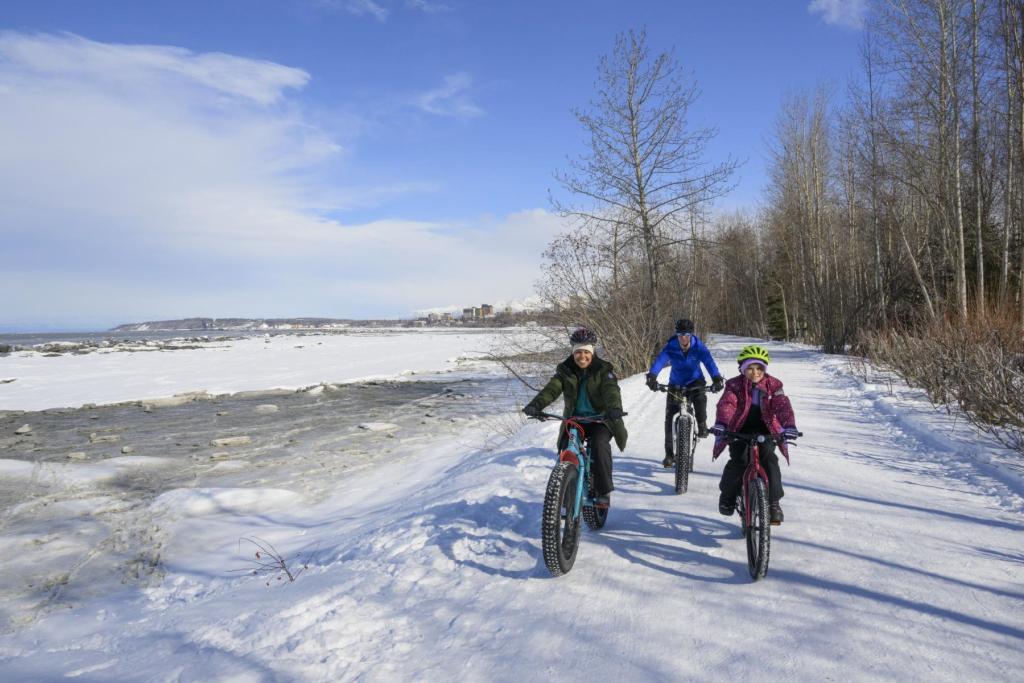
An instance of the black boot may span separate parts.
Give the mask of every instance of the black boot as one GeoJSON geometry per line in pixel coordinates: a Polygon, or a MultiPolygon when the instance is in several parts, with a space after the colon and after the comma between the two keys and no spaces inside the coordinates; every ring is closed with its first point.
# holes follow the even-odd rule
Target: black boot
{"type": "Polygon", "coordinates": [[[697,436],[702,439],[708,437],[709,431],[705,423],[701,423],[698,429],[697,436]]]}
{"type": "Polygon", "coordinates": [[[784,515],[779,502],[769,504],[770,523],[776,526],[780,525],[784,519],[784,515]]]}
{"type": "Polygon", "coordinates": [[[724,495],[720,495],[719,504],[719,513],[725,516],[732,516],[735,511],[735,497],[728,497],[724,495]]]}
{"type": "Polygon", "coordinates": [[[666,453],[665,457],[662,462],[663,467],[670,468],[674,467],[674,453],[666,453]]]}

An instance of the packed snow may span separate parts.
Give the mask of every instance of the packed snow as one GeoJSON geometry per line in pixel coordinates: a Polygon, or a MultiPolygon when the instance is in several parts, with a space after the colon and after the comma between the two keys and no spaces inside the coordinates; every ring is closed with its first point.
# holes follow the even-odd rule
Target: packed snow
{"type": "MultiPolygon", "coordinates": [[[[792,465],[784,468],[786,522],[773,531],[768,577],[751,583],[736,519],[717,514],[717,482],[724,461],[710,461],[711,442],[701,442],[688,493],[674,496],[670,471],[661,468],[664,395],[650,393],[639,375],[621,381],[630,437],[627,451],[615,457],[615,490],[607,526],[597,533],[585,529],[575,566],[567,576],[550,578],[541,555],[538,521],[558,427],[495,415],[467,422],[331,482],[332,494],[310,501],[297,487],[181,488],[163,493],[137,512],[159,553],[139,565],[159,568],[156,580],[115,584],[96,595],[77,579],[88,574],[88,559],[50,586],[21,586],[23,602],[46,605],[20,614],[0,637],[0,680],[265,681],[522,680],[1018,680],[1024,668],[1024,486],[1011,457],[963,421],[931,408],[919,392],[877,376],[859,377],[843,361],[798,345],[770,344],[771,372],[783,380],[805,437],[792,452],[792,465]],[[259,567],[258,548],[276,548],[293,576],[259,567]]],[[[54,562],[88,541],[89,527],[63,535],[66,520],[88,521],[115,502],[101,484],[111,469],[146,466],[156,475],[165,464],[113,457],[116,462],[69,462],[29,470],[21,459],[0,461],[1,475],[35,486],[43,474],[56,486],[78,486],[95,494],[43,512],[36,533],[9,534],[6,522],[18,512],[6,509],[0,528],[2,555],[11,559],[29,545],[47,547],[54,562]]],[[[746,340],[722,337],[710,346],[723,370],[746,340]]],[[[233,364],[227,351],[223,363],[238,373],[259,372],[254,366],[233,364]]],[[[301,382],[313,384],[335,378],[312,375],[301,382]]],[[[4,581],[20,581],[9,562],[4,581]]],[[[391,369],[421,365],[410,358],[391,369]]],[[[183,383],[182,392],[210,386],[183,383]]],[[[368,439],[391,434],[364,430],[368,439]]],[[[167,366],[179,356],[161,354],[167,366]]]]}

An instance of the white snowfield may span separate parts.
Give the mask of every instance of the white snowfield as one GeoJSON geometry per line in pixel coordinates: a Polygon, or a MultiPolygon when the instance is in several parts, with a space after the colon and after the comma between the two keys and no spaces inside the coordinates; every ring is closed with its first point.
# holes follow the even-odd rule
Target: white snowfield
{"type": "MultiPolygon", "coordinates": [[[[175,490],[152,503],[166,535],[163,582],[146,589],[131,588],[47,614],[21,631],[0,636],[0,680],[7,681],[674,681],[1020,681],[1024,667],[1024,486],[997,448],[965,424],[930,408],[914,390],[864,384],[845,372],[845,362],[793,345],[771,344],[771,372],[783,380],[805,436],[784,468],[786,522],[773,530],[769,576],[752,584],[736,519],[717,514],[717,484],[724,460],[710,461],[711,443],[702,441],[688,494],[677,496],[661,463],[664,395],[649,392],[638,375],[621,381],[630,437],[627,452],[615,456],[615,490],[607,526],[598,533],[584,529],[576,565],[566,577],[550,578],[541,558],[539,523],[544,488],[552,465],[557,424],[528,423],[512,436],[498,436],[486,421],[466,431],[459,442],[435,443],[338,483],[335,497],[316,508],[284,490],[175,490]],[[228,571],[247,566],[252,548],[238,539],[254,536],[270,541],[290,559],[303,552],[310,565],[293,583],[228,571]],[[488,448],[471,447],[490,434],[488,448]]],[[[725,338],[711,347],[727,376],[743,339],[725,338]]]]}
{"type": "Polygon", "coordinates": [[[437,329],[357,330],[353,334],[281,335],[201,343],[202,348],[165,351],[128,352],[104,350],[84,355],[68,354],[50,358],[33,351],[20,351],[0,360],[0,379],[15,379],[0,385],[0,410],[34,410],[163,398],[191,392],[218,394],[275,389],[297,389],[321,383],[337,383],[389,378],[454,370],[459,363],[480,358],[504,345],[512,334],[530,335],[530,330],[501,329],[468,331],[437,329]]]}

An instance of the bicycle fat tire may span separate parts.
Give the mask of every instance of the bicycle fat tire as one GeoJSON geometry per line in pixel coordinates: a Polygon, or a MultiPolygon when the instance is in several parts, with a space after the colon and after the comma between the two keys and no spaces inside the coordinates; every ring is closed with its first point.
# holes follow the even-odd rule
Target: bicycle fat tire
{"type": "Polygon", "coordinates": [[[751,522],[746,531],[746,539],[748,567],[752,579],[755,581],[767,575],[770,552],[770,525],[767,494],[764,481],[757,477],[748,488],[748,499],[747,504],[751,512],[751,522]]]}
{"type": "Polygon", "coordinates": [[[570,462],[558,462],[554,468],[549,478],[544,500],[541,529],[543,554],[545,563],[552,576],[560,576],[571,570],[577,554],[580,534],[579,518],[575,514],[578,467],[570,462]]]}
{"type": "Polygon", "coordinates": [[[592,530],[599,530],[604,527],[609,512],[608,508],[598,508],[590,505],[582,507],[582,516],[588,528],[592,530]]]}
{"type": "MultiPolygon", "coordinates": [[[[608,508],[598,508],[593,505],[584,505],[582,512],[583,518],[588,528],[592,530],[599,530],[605,525],[609,510],[608,508]]],[[[588,471],[587,489],[591,498],[595,497],[593,486],[593,476],[592,471],[588,471]]]]}
{"type": "Polygon", "coordinates": [[[691,424],[689,418],[679,418],[676,433],[676,444],[674,462],[675,484],[675,494],[685,493],[688,489],[688,483],[693,453],[691,446],[691,424]]]}

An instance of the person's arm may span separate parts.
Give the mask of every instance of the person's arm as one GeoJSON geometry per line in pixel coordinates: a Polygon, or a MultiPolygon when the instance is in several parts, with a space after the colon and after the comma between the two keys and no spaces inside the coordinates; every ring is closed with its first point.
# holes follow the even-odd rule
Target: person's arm
{"type": "Polygon", "coordinates": [[[720,379],[724,380],[707,346],[701,342],[701,361],[702,363],[709,373],[713,381],[717,379],[720,379]]]}
{"type": "Polygon", "coordinates": [[[529,409],[536,413],[541,411],[556,399],[558,395],[562,392],[562,380],[560,375],[557,371],[555,374],[542,389],[538,392],[536,396],[528,402],[524,408],[524,412],[530,415],[529,409]]]}
{"type": "Polygon", "coordinates": [[[611,410],[615,410],[622,411],[622,402],[620,389],[614,371],[613,366],[609,363],[602,370],[605,376],[601,378],[601,401],[603,405],[603,410],[606,414],[611,410]]]}
{"type": "Polygon", "coordinates": [[[772,398],[773,412],[783,429],[791,428],[795,430],[796,426],[795,419],[795,415],[791,403],[789,399],[780,386],[778,390],[774,392],[772,398]]]}
{"type": "Polygon", "coordinates": [[[650,367],[648,374],[656,377],[664,367],[670,363],[669,347],[671,342],[668,342],[663,348],[650,367]]]}
{"type": "Polygon", "coordinates": [[[727,428],[737,409],[738,403],[738,396],[734,388],[727,383],[725,390],[717,404],[715,425],[723,428],[727,428]]]}

